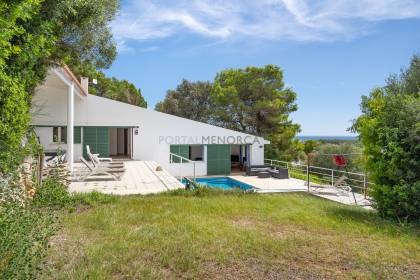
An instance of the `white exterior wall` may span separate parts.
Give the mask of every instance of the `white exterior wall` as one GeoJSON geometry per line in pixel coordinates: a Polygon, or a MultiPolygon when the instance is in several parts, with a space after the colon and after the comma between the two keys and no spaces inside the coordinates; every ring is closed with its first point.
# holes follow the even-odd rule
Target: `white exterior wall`
{"type": "Polygon", "coordinates": [[[251,165],[263,165],[264,163],[264,145],[262,144],[255,144],[251,146],[251,165]]]}
{"type": "MultiPolygon", "coordinates": [[[[62,143],[58,144],[53,142],[53,128],[51,127],[35,127],[35,132],[39,139],[40,143],[44,148],[47,151],[57,151],[58,147],[60,146],[63,150],[67,150],[67,145],[62,143]]],[[[83,149],[82,144],[74,144],[74,159],[77,160],[83,155],[83,149]]]]}
{"type": "MultiPolygon", "coordinates": [[[[169,136],[176,137],[194,137],[194,144],[209,144],[203,141],[202,136],[207,137],[217,136],[222,137],[232,136],[246,138],[253,141],[254,136],[182,118],[131,105],[92,95],[89,95],[83,98],[75,97],[74,126],[136,127],[139,131],[137,136],[133,132],[133,159],[140,160],[153,160],[157,162],[174,175],[179,175],[179,164],[169,164],[170,147],[169,143],[160,143],[163,137],[169,136]]],[[[65,126],[67,122],[67,92],[65,87],[61,88],[48,86],[48,78],[46,84],[37,88],[37,94],[33,97],[34,110],[42,113],[33,112],[32,124],[46,126],[65,126]]],[[[251,165],[264,164],[264,144],[270,143],[259,137],[259,143],[254,143],[251,147],[251,165]]],[[[43,145],[48,149],[53,149],[54,145],[46,140],[46,129],[37,127],[43,145]]],[[[196,163],[196,176],[207,174],[206,162],[196,163]]],[[[75,144],[75,157],[76,161],[82,154],[82,146],[75,144]]],[[[192,165],[185,175],[192,175],[192,165]]],[[[184,171],[189,164],[184,164],[184,171]]],[[[206,157],[206,149],[203,156],[206,157]]]]}

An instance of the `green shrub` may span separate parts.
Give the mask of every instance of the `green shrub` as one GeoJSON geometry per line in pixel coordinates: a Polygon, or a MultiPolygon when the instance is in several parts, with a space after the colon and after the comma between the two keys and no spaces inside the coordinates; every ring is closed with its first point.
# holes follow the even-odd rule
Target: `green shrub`
{"type": "MultiPolygon", "coordinates": [[[[420,217],[420,181],[419,181],[411,185],[409,184],[404,184],[392,186],[384,185],[376,185],[373,189],[370,194],[375,198],[374,205],[377,210],[381,213],[386,216],[399,218],[399,219],[408,217],[412,220],[417,220],[420,224],[420,222],[417,218],[420,217]],[[406,215],[409,213],[409,216],[406,215]],[[417,217],[416,219],[413,218],[417,217]]],[[[401,221],[401,222],[405,222],[405,220],[401,221]]]]}
{"type": "Polygon", "coordinates": [[[95,192],[83,194],[69,194],[66,185],[61,184],[56,178],[52,177],[45,180],[42,185],[38,187],[36,194],[32,202],[24,199],[20,192],[22,188],[11,178],[0,178],[0,279],[32,279],[36,278],[38,270],[45,255],[48,244],[48,239],[53,235],[56,230],[55,211],[63,208],[71,210],[80,205],[95,206],[116,201],[116,196],[95,192]]]}
{"type": "Polygon", "coordinates": [[[13,203],[2,203],[0,206],[0,279],[33,279],[35,276],[45,254],[48,244],[48,239],[55,231],[53,214],[49,212],[32,209],[29,204],[21,205],[15,202],[13,203]]]}
{"type": "Polygon", "coordinates": [[[375,201],[375,205],[380,215],[402,221],[420,221],[420,214],[420,144],[419,140],[420,130],[420,56],[414,56],[408,70],[402,72],[400,76],[391,76],[385,87],[374,89],[369,96],[363,96],[361,106],[362,114],[354,123],[353,130],[359,133],[359,137],[364,146],[367,157],[366,168],[375,184],[371,193],[375,201]]]}
{"type": "Polygon", "coordinates": [[[69,193],[66,186],[60,183],[54,178],[47,178],[37,190],[34,197],[33,204],[37,207],[45,207],[58,209],[63,208],[70,205],[72,201],[71,195],[69,193]]]}

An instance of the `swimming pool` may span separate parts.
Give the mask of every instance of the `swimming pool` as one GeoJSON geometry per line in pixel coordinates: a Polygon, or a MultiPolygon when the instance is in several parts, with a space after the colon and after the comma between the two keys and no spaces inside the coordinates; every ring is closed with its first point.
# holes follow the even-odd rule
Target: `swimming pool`
{"type": "MultiPolygon", "coordinates": [[[[210,187],[216,188],[220,188],[226,190],[232,189],[235,188],[239,188],[243,190],[249,190],[254,188],[253,186],[246,184],[228,177],[212,177],[208,178],[197,178],[196,181],[197,183],[209,186],[210,187]]],[[[185,181],[182,182],[185,184],[185,181]]]]}

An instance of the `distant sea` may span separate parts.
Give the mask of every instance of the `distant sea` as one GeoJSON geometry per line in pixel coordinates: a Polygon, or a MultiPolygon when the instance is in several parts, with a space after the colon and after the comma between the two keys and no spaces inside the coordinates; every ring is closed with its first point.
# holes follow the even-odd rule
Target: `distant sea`
{"type": "Polygon", "coordinates": [[[303,141],[308,140],[356,140],[358,139],[357,136],[297,136],[296,138],[303,141]]]}

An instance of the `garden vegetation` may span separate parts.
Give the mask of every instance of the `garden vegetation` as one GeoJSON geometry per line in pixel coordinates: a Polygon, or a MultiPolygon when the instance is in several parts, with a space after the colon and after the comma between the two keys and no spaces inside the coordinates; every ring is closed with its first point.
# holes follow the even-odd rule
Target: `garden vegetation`
{"type": "MultiPolygon", "coordinates": [[[[274,271],[278,277],[297,273],[304,278],[313,276],[311,269],[326,277],[341,277],[351,263],[351,272],[354,276],[379,278],[388,276],[407,277],[418,275],[418,235],[416,230],[398,228],[369,213],[299,195],[283,196],[267,196],[247,195],[237,192],[215,192],[205,188],[153,196],[121,198],[94,193],[86,195],[70,195],[66,183],[51,175],[42,181],[29,180],[36,190],[32,197],[23,184],[23,161],[43,153],[31,134],[30,121],[31,100],[36,87],[45,79],[48,68],[66,63],[78,74],[98,79],[100,84],[91,87],[91,93],[143,107],[148,106],[139,89],[129,82],[106,77],[101,70],[110,66],[116,55],[116,48],[109,25],[119,8],[119,0],[60,0],[16,0],[0,2],[0,279],[32,279],[50,273],[77,278],[104,276],[167,276],[170,270],[178,276],[205,277],[221,271],[227,275],[267,277],[266,271],[274,271]],[[64,235],[74,238],[90,237],[81,250],[85,257],[76,259],[69,272],[63,264],[74,251],[73,238],[63,244],[64,254],[50,252],[49,270],[41,267],[48,245],[48,239],[58,231],[57,219],[64,219],[64,235]],[[339,253],[338,264],[333,270],[325,270],[311,263],[319,257],[333,265],[338,261],[327,257],[339,253]],[[109,262],[116,252],[124,252],[120,262],[109,262]],[[366,246],[377,253],[372,257],[365,254],[366,246]],[[327,246],[332,237],[341,247],[327,246]],[[294,257],[310,266],[293,266],[296,262],[294,257]],[[312,244],[318,244],[322,251],[314,253],[312,244]],[[361,239],[372,234],[378,241],[361,239]],[[253,265],[256,269],[250,270],[242,264],[253,265]],[[354,246],[342,245],[350,240],[354,246]],[[390,246],[397,253],[387,252],[390,246]]],[[[409,68],[398,76],[392,76],[385,87],[374,89],[370,95],[362,100],[362,115],[355,121],[353,129],[360,134],[367,160],[366,168],[376,184],[372,194],[375,199],[375,206],[382,216],[395,218],[401,221],[418,221],[420,216],[420,125],[419,103],[420,57],[414,57],[409,68]]],[[[267,150],[267,156],[293,160],[304,147],[294,138],[300,127],[289,119],[290,113],[296,111],[296,92],[284,86],[282,69],[273,65],[222,70],[212,82],[183,82],[176,90],[168,92],[167,98],[156,106],[158,110],[265,137],[273,143],[267,150]]]]}
{"type": "Polygon", "coordinates": [[[107,68],[115,58],[116,49],[109,25],[119,7],[119,1],[115,0],[98,1],[90,0],[79,1],[67,0],[19,0],[0,2],[0,279],[33,279],[38,271],[50,237],[55,231],[56,209],[61,209],[72,203],[72,198],[68,193],[66,187],[57,178],[51,177],[40,183],[30,168],[28,173],[27,165],[42,152],[33,137],[30,126],[30,114],[31,102],[35,89],[44,79],[49,68],[66,63],[70,65],[88,65],[96,69],[107,68]],[[33,189],[37,189],[33,198],[33,189]]]}
{"type": "Polygon", "coordinates": [[[420,56],[414,56],[408,69],[402,71],[400,75],[391,76],[384,87],[373,89],[369,96],[363,96],[361,106],[362,114],[354,123],[353,130],[359,134],[360,140],[363,144],[367,160],[366,167],[372,180],[375,184],[371,193],[374,199],[375,207],[382,216],[393,218],[402,222],[411,221],[420,222],[420,56]]]}

